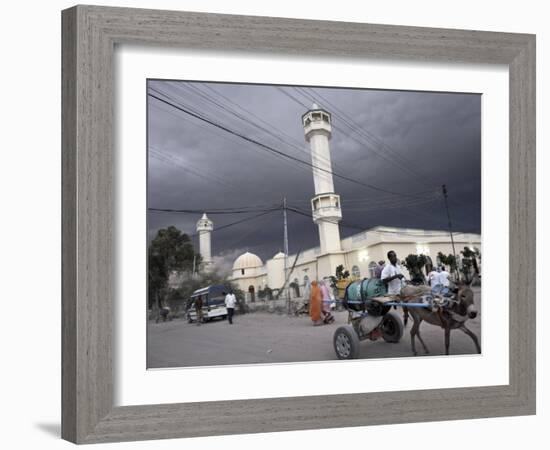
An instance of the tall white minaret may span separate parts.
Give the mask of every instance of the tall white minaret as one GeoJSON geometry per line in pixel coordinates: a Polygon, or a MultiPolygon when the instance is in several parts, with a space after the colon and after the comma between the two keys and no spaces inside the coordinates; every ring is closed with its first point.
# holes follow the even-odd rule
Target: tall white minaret
{"type": "Polygon", "coordinates": [[[340,196],[334,193],[334,189],[329,141],[331,137],[331,115],[314,103],[311,109],[302,116],[302,121],[306,140],[310,143],[315,191],[315,195],[311,201],[313,220],[318,226],[320,239],[321,254],[341,251],[340,236],[338,223],[342,218],[340,203],[340,196]]]}
{"type": "Polygon", "coordinates": [[[200,253],[202,257],[202,265],[206,268],[212,264],[211,249],[211,234],[213,230],[213,223],[207,216],[205,212],[202,217],[197,221],[196,229],[199,234],[199,243],[200,253]]]}

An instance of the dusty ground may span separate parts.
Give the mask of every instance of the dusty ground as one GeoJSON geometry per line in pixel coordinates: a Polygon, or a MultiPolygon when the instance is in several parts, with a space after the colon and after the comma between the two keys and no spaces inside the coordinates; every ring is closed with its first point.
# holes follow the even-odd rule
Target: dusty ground
{"type": "MultiPolygon", "coordinates": [[[[198,326],[181,319],[163,323],[148,322],[148,368],[284,362],[316,361],[337,359],[333,347],[333,334],[337,327],[347,323],[347,312],[335,312],[336,320],[335,324],[313,327],[308,317],[304,316],[298,317],[258,312],[250,314],[235,316],[233,325],[229,325],[227,321],[216,321],[198,326]]],[[[388,344],[382,340],[361,342],[360,358],[411,357],[410,334],[411,322],[409,321],[401,341],[395,344],[388,344]]],[[[430,351],[430,355],[444,355],[444,337],[442,329],[423,322],[420,331],[430,351]]],[[[475,353],[475,347],[471,339],[459,330],[451,333],[450,354],[464,354],[475,353]]],[[[476,319],[467,321],[467,325],[478,337],[481,344],[481,313],[476,319]]],[[[476,292],[476,305],[481,311],[478,288],[476,292]]],[[[417,339],[417,348],[419,355],[423,355],[422,348],[417,339]]]]}

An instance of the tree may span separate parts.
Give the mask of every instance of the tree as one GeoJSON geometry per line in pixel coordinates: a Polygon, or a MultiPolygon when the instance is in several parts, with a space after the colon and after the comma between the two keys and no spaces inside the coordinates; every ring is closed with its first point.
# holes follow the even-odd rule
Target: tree
{"type": "Polygon", "coordinates": [[[156,236],[150,244],[148,250],[148,281],[149,307],[156,303],[159,308],[162,306],[162,300],[165,295],[167,290],[169,277],[172,272],[191,272],[194,266],[197,267],[200,263],[201,259],[200,255],[195,253],[189,236],[173,226],[169,226],[168,228],[159,230],[156,236]]]}
{"type": "Polygon", "coordinates": [[[336,273],[335,271],[336,278],[338,281],[343,280],[348,278],[350,274],[348,270],[345,270],[344,266],[342,265],[338,265],[336,268],[336,273]]]}
{"type": "Polygon", "coordinates": [[[428,261],[425,255],[421,254],[419,255],[413,254],[409,254],[405,259],[404,264],[411,276],[411,282],[416,280],[424,284],[425,280],[422,270],[428,261]]]}
{"type": "Polygon", "coordinates": [[[446,256],[441,252],[438,252],[438,258],[441,264],[445,265],[450,267],[451,272],[455,272],[457,268],[457,263],[456,258],[454,255],[450,254],[446,256]]]}
{"type": "Polygon", "coordinates": [[[463,258],[461,262],[460,272],[461,272],[466,282],[469,283],[472,281],[472,266],[473,268],[472,260],[468,258],[463,258]]]}
{"type": "MultiPolygon", "coordinates": [[[[268,286],[265,287],[265,288],[258,291],[258,297],[261,299],[273,300],[273,290],[268,286]]],[[[291,282],[290,287],[293,287],[293,283],[292,284],[291,282]]]]}
{"type": "Polygon", "coordinates": [[[463,264],[465,260],[469,260],[468,264],[472,266],[476,275],[479,275],[479,267],[477,261],[477,257],[481,255],[480,254],[479,249],[475,248],[475,246],[473,250],[466,246],[461,252],[464,258],[463,259],[463,264]]]}

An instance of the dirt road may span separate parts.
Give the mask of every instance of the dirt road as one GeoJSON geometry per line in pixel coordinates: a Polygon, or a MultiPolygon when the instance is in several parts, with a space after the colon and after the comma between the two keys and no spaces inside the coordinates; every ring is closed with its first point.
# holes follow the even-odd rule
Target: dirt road
{"type": "MultiPolygon", "coordinates": [[[[198,326],[179,319],[163,323],[148,322],[148,367],[153,368],[284,362],[316,361],[337,359],[333,347],[333,334],[337,327],[347,323],[347,312],[335,312],[336,320],[335,324],[313,327],[308,317],[298,317],[258,312],[250,314],[235,316],[233,325],[229,325],[227,321],[216,321],[198,326]]],[[[360,358],[411,357],[410,338],[410,321],[400,343],[388,344],[382,340],[361,342],[360,358]]],[[[442,329],[423,322],[420,329],[422,335],[430,351],[430,355],[444,355],[444,337],[442,329]]],[[[460,331],[451,332],[450,355],[475,353],[475,347],[470,338],[460,331]]],[[[468,327],[481,339],[481,313],[477,318],[467,322],[468,327]]],[[[420,344],[416,342],[419,355],[423,355],[420,344]]],[[[479,297],[476,303],[480,310],[479,297]]]]}

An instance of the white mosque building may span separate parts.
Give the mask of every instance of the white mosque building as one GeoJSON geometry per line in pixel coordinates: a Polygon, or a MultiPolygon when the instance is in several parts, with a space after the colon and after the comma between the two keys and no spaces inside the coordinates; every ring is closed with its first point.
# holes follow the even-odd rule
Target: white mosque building
{"type": "MultiPolygon", "coordinates": [[[[337,266],[342,265],[349,271],[353,279],[372,277],[378,261],[387,259],[386,255],[389,250],[394,250],[399,258],[403,259],[410,254],[423,254],[432,258],[433,264],[437,264],[437,253],[452,254],[453,249],[447,232],[439,231],[377,226],[341,240],[338,222],[342,220],[341,202],[340,197],[334,190],[329,140],[332,133],[330,113],[314,104],[312,108],[302,116],[305,138],[310,145],[315,195],[311,200],[313,222],[318,226],[319,236],[319,246],[301,252],[297,255],[286,255],[281,251],[264,263],[257,255],[247,252],[239,256],[234,262],[230,279],[234,282],[246,293],[249,300],[253,300],[259,291],[268,287],[275,291],[280,290],[284,286],[292,285],[290,292],[293,297],[300,296],[301,290],[313,280],[322,280],[334,275],[337,266]]],[[[211,233],[213,229],[213,222],[204,214],[197,223],[200,251],[206,269],[212,264],[211,249],[211,233]]],[[[453,236],[457,253],[465,247],[481,247],[481,235],[455,232],[453,236]]]]}

